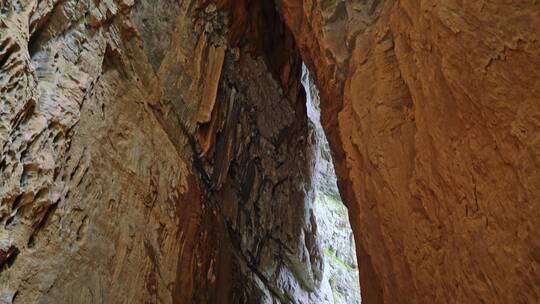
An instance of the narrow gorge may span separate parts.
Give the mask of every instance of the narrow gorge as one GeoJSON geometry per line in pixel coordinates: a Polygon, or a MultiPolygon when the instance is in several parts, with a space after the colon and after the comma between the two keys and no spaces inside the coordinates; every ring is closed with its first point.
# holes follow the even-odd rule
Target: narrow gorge
{"type": "Polygon", "coordinates": [[[540,297],[540,31],[540,4],[537,0],[502,1],[420,0],[0,0],[0,303],[394,303],[536,303],[540,297]]]}

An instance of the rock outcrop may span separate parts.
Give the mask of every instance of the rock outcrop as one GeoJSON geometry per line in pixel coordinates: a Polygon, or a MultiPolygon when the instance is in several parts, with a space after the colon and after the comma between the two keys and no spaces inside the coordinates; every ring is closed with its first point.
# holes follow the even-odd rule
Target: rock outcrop
{"type": "MultiPolygon", "coordinates": [[[[202,90],[189,83],[178,85],[178,81],[199,75],[194,63],[178,62],[181,58],[195,54],[195,32],[172,24],[184,22],[190,10],[188,2],[181,6],[174,3],[157,8],[150,2],[115,1],[1,1],[0,30],[1,153],[0,170],[0,263],[1,267],[0,292],[2,303],[57,303],[150,302],[171,301],[173,295],[181,301],[196,281],[185,273],[195,273],[196,261],[212,255],[202,244],[210,226],[202,220],[210,221],[199,183],[193,172],[185,138],[168,133],[154,109],[167,102],[167,95],[172,89],[178,98],[201,94],[202,90]],[[164,36],[149,48],[144,45],[155,32],[164,36]],[[180,48],[178,41],[171,38],[173,34],[186,37],[180,48]],[[162,13],[161,18],[149,23],[148,18],[162,13]],[[174,83],[163,76],[176,76],[174,83]]],[[[187,104],[185,112],[194,112],[195,105],[187,104]]]]}
{"type": "Polygon", "coordinates": [[[341,194],[348,208],[356,243],[364,303],[458,302],[531,303],[539,299],[540,197],[540,53],[538,49],[540,12],[537,1],[513,1],[371,0],[366,1],[282,0],[184,0],[0,0],[0,303],[134,303],[271,303],[275,302],[318,303],[323,253],[317,239],[313,205],[314,131],[308,122],[301,80],[302,59],[312,72],[321,95],[321,117],[332,151],[341,194]]]}
{"type": "Polygon", "coordinates": [[[2,303],[68,302],[85,303],[137,302],[154,303],[217,303],[225,299],[230,303],[320,302],[318,290],[323,274],[323,254],[316,238],[312,183],[314,136],[306,115],[306,99],[300,82],[302,61],[289,32],[272,2],[204,4],[197,1],[135,1],[67,1],[2,2],[0,52],[2,105],[1,122],[0,255],[2,303]],[[250,13],[231,22],[231,6],[250,13]]]}
{"type": "Polygon", "coordinates": [[[319,94],[306,68],[304,66],[302,80],[306,91],[307,109],[308,116],[315,130],[316,140],[314,179],[315,205],[315,216],[317,223],[317,238],[321,244],[321,248],[324,253],[324,268],[320,294],[323,299],[322,303],[347,304],[361,304],[358,267],[353,233],[349,220],[349,214],[340,197],[335,170],[333,164],[330,148],[320,121],[320,105],[319,94]]]}
{"type": "Polygon", "coordinates": [[[319,1],[281,0],[280,10],[295,37],[304,60],[313,72],[321,94],[322,121],[332,148],[342,195],[348,206],[356,240],[363,300],[367,303],[437,303],[448,302],[471,303],[531,303],[540,297],[540,279],[538,271],[540,180],[539,168],[540,110],[540,54],[538,50],[540,11],[537,1],[506,2],[414,0],[400,1],[319,1]]]}

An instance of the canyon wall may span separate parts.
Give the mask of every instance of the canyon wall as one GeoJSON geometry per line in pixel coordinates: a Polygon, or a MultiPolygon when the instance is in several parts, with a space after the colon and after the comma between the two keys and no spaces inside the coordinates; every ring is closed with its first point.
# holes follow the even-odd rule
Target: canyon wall
{"type": "MultiPolygon", "coordinates": [[[[205,252],[203,238],[211,232],[202,220],[208,214],[197,179],[191,169],[190,153],[184,137],[168,133],[154,109],[165,103],[163,88],[179,88],[176,82],[171,83],[164,75],[191,78],[199,76],[193,63],[184,68],[167,62],[183,53],[192,56],[195,52],[196,32],[177,30],[176,35],[184,35],[186,42],[174,47],[175,56],[167,52],[175,24],[186,22],[189,3],[182,6],[172,4],[157,8],[150,3],[123,1],[2,1],[0,21],[0,88],[2,101],[0,137],[2,150],[0,190],[0,262],[1,266],[0,303],[53,303],[170,302],[173,294],[180,300],[194,285],[194,280],[185,274],[195,273],[197,261],[212,255],[212,251],[205,252]]],[[[185,82],[177,97],[201,94],[202,89],[185,82]]],[[[197,111],[194,103],[185,107],[187,113],[197,111]]]]}
{"type": "Polygon", "coordinates": [[[540,161],[540,53],[538,49],[540,10],[537,1],[370,1],[353,1],[281,0],[279,7],[297,42],[304,59],[314,74],[321,93],[322,120],[332,148],[342,195],[348,206],[356,240],[363,300],[367,303],[444,303],[533,303],[540,297],[539,253],[540,243],[540,161]]]}
{"type": "Polygon", "coordinates": [[[361,1],[291,0],[267,1],[82,0],[1,0],[0,13],[0,303],[127,303],[318,302],[322,262],[312,207],[313,131],[307,119],[304,93],[300,83],[302,59],[313,73],[321,95],[322,121],[332,149],[341,194],[348,207],[356,242],[364,303],[484,302],[495,303],[531,303],[540,297],[539,257],[540,141],[540,53],[538,49],[540,10],[537,1],[373,0],[361,1]]]}
{"type": "Polygon", "coordinates": [[[0,1],[0,149],[0,303],[219,303],[224,300],[231,303],[318,302],[323,265],[313,212],[312,182],[314,133],[307,120],[304,92],[300,82],[302,61],[291,36],[271,1],[242,6],[236,3],[234,8],[250,13],[232,23],[224,7],[197,1],[132,1],[128,0],[0,1]]]}
{"type": "Polygon", "coordinates": [[[317,223],[317,237],[324,253],[324,266],[323,279],[321,285],[321,292],[328,295],[322,303],[347,304],[356,304],[361,303],[358,266],[353,232],[350,224],[348,211],[341,198],[337,184],[337,179],[333,163],[330,147],[320,120],[320,102],[319,93],[306,67],[304,65],[302,80],[306,92],[307,108],[308,117],[313,124],[316,133],[317,147],[315,155],[316,159],[314,174],[315,202],[315,216],[317,223]]]}

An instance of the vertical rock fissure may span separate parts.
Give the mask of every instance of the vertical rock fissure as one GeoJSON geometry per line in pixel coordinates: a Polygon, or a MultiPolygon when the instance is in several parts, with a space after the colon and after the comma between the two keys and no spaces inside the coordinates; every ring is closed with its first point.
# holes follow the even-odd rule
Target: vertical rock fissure
{"type": "MultiPolygon", "coordinates": [[[[219,218],[218,223],[227,234],[219,251],[232,254],[220,254],[212,264],[229,264],[238,271],[227,275],[217,274],[218,279],[208,286],[229,286],[228,300],[237,303],[359,303],[358,278],[354,245],[345,207],[341,204],[334,171],[326,173],[333,175],[325,190],[317,192],[319,173],[323,159],[326,167],[331,168],[331,158],[318,117],[310,117],[306,105],[306,93],[302,85],[302,63],[299,52],[290,33],[272,3],[261,1],[236,2],[232,4],[225,2],[215,7],[211,3],[203,9],[201,20],[205,20],[210,49],[225,49],[217,58],[210,51],[208,61],[211,66],[219,65],[219,83],[208,84],[217,93],[207,92],[213,99],[205,99],[199,108],[197,128],[193,131],[185,130],[193,149],[194,161],[206,191],[207,200],[219,218]],[[324,206],[335,218],[329,223],[316,218],[316,199],[323,204],[334,202],[334,206],[324,206]],[[329,234],[320,233],[318,225],[343,226],[337,229],[328,229],[329,234]],[[224,33],[220,24],[227,18],[233,20],[224,33]],[[321,238],[328,244],[335,243],[340,245],[322,247],[321,238]],[[321,156],[320,149],[324,150],[325,156],[321,156]]],[[[211,292],[196,289],[198,302],[213,302],[220,299],[211,292]]]]}
{"type": "Polygon", "coordinates": [[[337,184],[337,178],[328,141],[320,121],[320,106],[319,93],[313,80],[310,76],[307,67],[303,66],[302,73],[302,83],[306,92],[307,114],[312,124],[316,136],[314,179],[315,215],[318,229],[317,234],[324,256],[324,266],[323,279],[321,285],[321,293],[325,294],[327,303],[361,303],[358,267],[356,249],[348,211],[341,198],[337,184]]]}
{"type": "Polygon", "coordinates": [[[354,230],[363,297],[365,303],[534,303],[540,296],[538,269],[539,254],[540,140],[540,69],[538,1],[512,1],[367,0],[0,0],[0,303],[324,303],[325,259],[337,257],[338,247],[329,251],[319,233],[329,230],[317,215],[318,201],[317,152],[330,160],[320,149],[316,127],[310,122],[301,80],[301,64],[306,62],[320,90],[321,118],[331,149],[340,192],[354,230]]]}

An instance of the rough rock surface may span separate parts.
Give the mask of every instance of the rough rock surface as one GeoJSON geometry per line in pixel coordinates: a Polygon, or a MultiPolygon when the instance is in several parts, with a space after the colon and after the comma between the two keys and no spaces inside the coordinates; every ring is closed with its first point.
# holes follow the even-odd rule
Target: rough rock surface
{"type": "MultiPolygon", "coordinates": [[[[250,11],[245,21],[235,18],[233,22],[244,22],[239,29],[246,32],[241,40],[235,40],[234,24],[222,42],[227,50],[224,55],[217,55],[222,61],[222,71],[219,86],[212,86],[216,91],[214,101],[210,102],[203,101],[199,107],[199,127],[194,148],[197,152],[198,170],[209,196],[225,225],[236,258],[231,269],[240,268],[239,276],[232,282],[221,281],[217,284],[231,284],[229,294],[224,296],[232,303],[320,303],[318,292],[322,277],[323,257],[316,236],[316,223],[313,212],[313,189],[311,180],[314,163],[314,135],[308,124],[305,95],[299,81],[301,74],[301,61],[286,27],[281,22],[272,2],[259,2],[245,7],[250,11]],[[279,42],[288,44],[282,53],[265,53],[272,42],[272,47],[280,48],[279,42]],[[275,28],[273,35],[259,36],[263,28],[275,28]],[[271,40],[281,36],[280,40],[271,40]]],[[[221,16],[223,7],[216,7],[212,4],[205,8],[205,13],[221,16]]],[[[224,37],[214,30],[207,35],[219,38],[224,37]]],[[[211,66],[214,61],[210,55],[211,66]]]]}
{"type": "MultiPolygon", "coordinates": [[[[187,292],[194,279],[183,280],[184,271],[193,272],[193,259],[198,253],[198,234],[208,227],[199,224],[205,212],[198,183],[192,172],[185,140],[166,133],[153,109],[161,100],[160,87],[172,87],[163,75],[178,73],[179,68],[165,63],[159,71],[159,64],[143,52],[144,30],[138,31],[149,4],[143,2],[119,1],[1,1],[0,6],[0,78],[1,105],[0,218],[0,296],[2,303],[45,303],[162,302],[170,302],[173,296],[187,292]]],[[[170,34],[173,20],[157,26],[155,30],[170,34]]],[[[173,5],[167,8],[172,12],[189,11],[185,3],[183,8],[173,5]]],[[[186,77],[196,75],[191,66],[181,72],[186,77]]],[[[191,54],[195,53],[193,45],[181,45],[191,54]]],[[[185,30],[184,34],[194,41],[192,30],[185,30]]],[[[174,14],[181,21],[187,18],[174,14]]]]}
{"type": "Polygon", "coordinates": [[[353,234],[347,210],[341,199],[337,185],[337,179],[332,160],[330,148],[320,121],[320,105],[319,94],[312,79],[304,65],[303,70],[302,83],[306,91],[307,107],[308,116],[314,128],[316,136],[315,167],[314,174],[315,204],[315,216],[317,224],[317,236],[324,254],[323,278],[321,284],[321,292],[324,303],[345,304],[357,304],[361,302],[357,259],[353,234]]]}
{"type": "Polygon", "coordinates": [[[540,239],[540,68],[539,38],[540,12],[537,1],[383,0],[279,0],[274,1],[222,0],[0,0],[0,301],[7,303],[127,303],[188,303],[317,301],[322,257],[312,214],[312,142],[300,80],[300,54],[312,72],[321,93],[322,120],[332,148],[341,193],[347,203],[356,241],[364,303],[444,302],[533,303],[540,297],[539,257],[540,239]]]}
{"type": "Polygon", "coordinates": [[[323,254],[316,239],[312,182],[314,136],[306,115],[305,98],[300,81],[301,59],[272,2],[257,2],[243,7],[251,13],[231,24],[225,7],[191,1],[46,1],[1,1],[0,38],[1,144],[0,179],[0,303],[134,303],[218,303],[224,299],[232,303],[320,303],[318,291],[322,276],[323,254]],[[261,30],[265,28],[275,28],[271,36],[261,30]]]}
{"type": "Polygon", "coordinates": [[[280,10],[295,37],[304,60],[313,72],[320,90],[322,120],[332,148],[342,195],[347,203],[356,240],[363,300],[368,303],[437,303],[448,302],[471,303],[532,303],[540,297],[540,283],[538,251],[540,247],[540,131],[540,54],[538,50],[540,11],[537,1],[463,1],[431,0],[383,1],[379,0],[357,1],[281,0],[280,10]]]}

